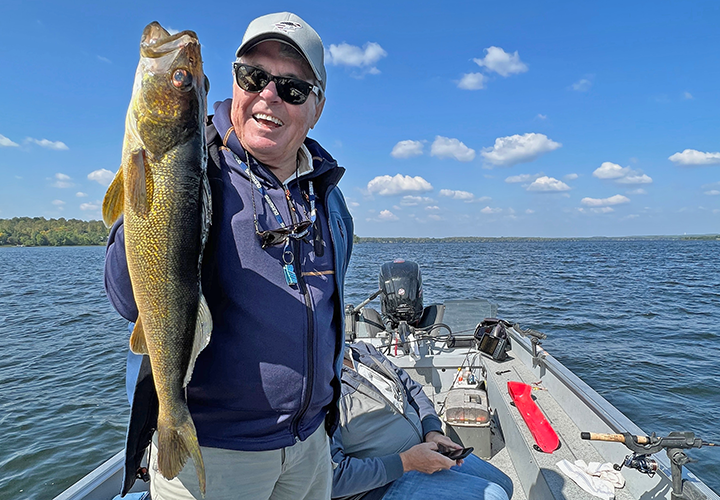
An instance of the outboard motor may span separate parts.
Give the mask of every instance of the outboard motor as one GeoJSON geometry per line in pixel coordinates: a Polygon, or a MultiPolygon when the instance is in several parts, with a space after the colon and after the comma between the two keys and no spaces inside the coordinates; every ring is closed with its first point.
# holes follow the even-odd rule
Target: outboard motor
{"type": "Polygon", "coordinates": [[[390,323],[391,328],[397,328],[401,322],[405,322],[409,325],[416,325],[423,315],[422,288],[422,279],[418,263],[397,259],[382,265],[379,278],[379,283],[381,294],[381,309],[383,317],[390,323]]]}

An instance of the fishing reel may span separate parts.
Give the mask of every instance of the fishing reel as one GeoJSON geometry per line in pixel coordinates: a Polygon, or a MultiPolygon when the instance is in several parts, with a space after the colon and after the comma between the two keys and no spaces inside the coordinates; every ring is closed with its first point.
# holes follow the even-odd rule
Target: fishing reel
{"type": "Polygon", "coordinates": [[[651,477],[658,471],[658,462],[649,456],[665,450],[670,461],[672,486],[671,500],[685,500],[690,497],[684,495],[684,482],[682,478],[682,467],[688,463],[695,461],[686,455],[683,450],[705,446],[717,446],[716,444],[707,442],[695,437],[694,432],[670,432],[667,437],[659,437],[654,433],[649,436],[637,436],[626,432],[622,434],[599,434],[587,432],[581,432],[581,439],[588,440],[611,441],[623,443],[633,454],[627,456],[622,464],[614,464],[614,469],[619,471],[623,467],[632,468],[651,477]]]}
{"type": "Polygon", "coordinates": [[[620,471],[623,467],[635,469],[641,473],[646,474],[650,477],[653,477],[658,469],[658,465],[657,461],[651,458],[646,454],[633,453],[632,455],[627,455],[622,464],[614,464],[613,467],[616,471],[620,471]]]}

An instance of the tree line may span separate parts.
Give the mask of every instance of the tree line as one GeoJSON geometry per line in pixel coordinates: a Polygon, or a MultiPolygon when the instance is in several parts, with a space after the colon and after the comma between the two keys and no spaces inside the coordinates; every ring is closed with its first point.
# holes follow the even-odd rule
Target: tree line
{"type": "Polygon", "coordinates": [[[86,221],[75,219],[46,219],[42,217],[22,217],[9,219],[0,219],[0,246],[73,246],[102,245],[106,243],[109,231],[101,221],[86,221]]]}

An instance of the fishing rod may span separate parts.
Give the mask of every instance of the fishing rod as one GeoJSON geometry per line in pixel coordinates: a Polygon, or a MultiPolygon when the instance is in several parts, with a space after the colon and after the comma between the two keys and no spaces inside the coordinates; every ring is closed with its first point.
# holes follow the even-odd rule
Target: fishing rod
{"type": "Polygon", "coordinates": [[[687,498],[683,492],[682,466],[690,462],[696,461],[687,456],[682,450],[707,446],[718,446],[717,444],[704,441],[700,438],[696,438],[694,432],[671,432],[665,437],[659,437],[654,433],[649,436],[643,436],[633,435],[627,432],[620,434],[610,434],[581,432],[581,439],[623,443],[633,454],[627,455],[622,464],[614,464],[613,468],[618,471],[625,467],[635,469],[653,478],[658,468],[658,462],[649,456],[665,449],[671,464],[672,481],[673,487],[671,494],[671,500],[683,500],[687,498]]]}

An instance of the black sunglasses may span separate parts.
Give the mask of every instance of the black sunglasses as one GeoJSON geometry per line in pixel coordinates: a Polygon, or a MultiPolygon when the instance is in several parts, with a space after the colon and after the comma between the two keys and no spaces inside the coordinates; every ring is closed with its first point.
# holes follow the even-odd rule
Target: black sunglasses
{"type": "Polygon", "coordinates": [[[304,103],[313,91],[319,98],[321,89],[317,86],[303,80],[295,78],[274,76],[263,70],[243,63],[234,63],[233,66],[236,82],[240,88],[248,92],[259,93],[273,80],[276,85],[278,96],[284,101],[290,104],[299,105],[304,103]]]}
{"type": "Polygon", "coordinates": [[[288,238],[299,239],[305,237],[308,233],[312,223],[309,219],[292,225],[291,226],[277,229],[261,231],[256,231],[261,241],[261,247],[264,248],[286,242],[288,238]]]}

